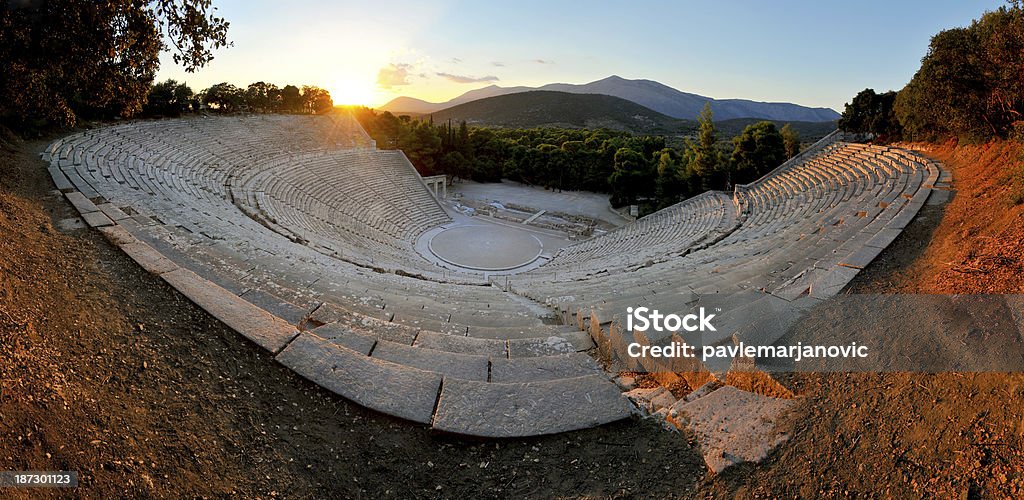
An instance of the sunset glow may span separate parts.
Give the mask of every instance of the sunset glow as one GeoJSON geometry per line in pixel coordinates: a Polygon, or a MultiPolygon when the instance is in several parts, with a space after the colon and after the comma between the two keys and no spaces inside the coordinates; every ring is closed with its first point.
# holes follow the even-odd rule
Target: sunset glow
{"type": "Polygon", "coordinates": [[[943,7],[918,11],[913,7],[872,0],[853,13],[843,5],[803,1],[787,9],[748,6],[742,8],[729,3],[682,3],[668,7],[622,4],[589,11],[583,23],[579,4],[525,0],[513,7],[487,3],[441,2],[319,2],[312,12],[282,2],[223,0],[218,11],[232,22],[229,36],[234,46],[217,51],[211,64],[194,73],[187,73],[165,52],[157,78],[184,81],[197,91],[224,81],[243,87],[260,80],[278,85],[315,85],[328,89],[336,103],[380,106],[400,95],[441,103],[471,90],[490,86],[539,86],[553,82],[583,84],[616,74],[625,78],[654,80],[681,90],[716,98],[736,98],[841,108],[846,99],[869,84],[883,89],[900,88],[910,79],[933,32],[960,24],[981,8],[996,8],[1003,0],[986,0],[982,3],[942,1],[943,7]],[[872,24],[878,34],[867,47],[859,26],[872,24]],[[842,25],[810,22],[805,17],[812,14],[823,19],[843,19],[842,25]],[[878,69],[869,81],[859,69],[867,65],[878,69]],[[908,10],[880,17],[873,13],[878,9],[908,10]],[[773,40],[772,50],[753,50],[767,39],[773,40]],[[912,13],[916,21],[909,26],[902,20],[912,13]],[[725,18],[732,20],[726,26],[716,21],[725,18]]]}
{"type": "Polygon", "coordinates": [[[326,84],[325,87],[330,93],[336,105],[357,105],[372,106],[377,105],[380,98],[375,90],[372,78],[362,78],[355,76],[346,76],[334,80],[333,83],[326,84]]]}

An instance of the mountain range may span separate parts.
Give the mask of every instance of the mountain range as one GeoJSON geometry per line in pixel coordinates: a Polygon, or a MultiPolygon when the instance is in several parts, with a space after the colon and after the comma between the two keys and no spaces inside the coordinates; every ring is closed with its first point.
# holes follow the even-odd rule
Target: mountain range
{"type": "Polygon", "coordinates": [[[471,125],[480,125],[515,128],[551,127],[572,128],[604,128],[651,134],[675,133],[693,128],[696,124],[692,121],[673,118],[622,98],[600,94],[575,94],[563,92],[531,90],[529,91],[477,99],[430,113],[435,122],[466,122],[471,125]]]}
{"type": "MultiPolygon", "coordinates": [[[[668,135],[689,135],[696,132],[698,121],[673,118],[628,100],[603,94],[574,94],[563,92],[531,90],[517,93],[477,99],[431,113],[431,117],[437,124],[449,121],[454,123],[463,122],[474,125],[515,128],[554,127],[565,128],[605,128],[643,134],[668,135]]],[[[789,123],[805,140],[813,142],[835,129],[835,122],[775,121],[777,128],[789,123]]],[[[762,120],[758,118],[737,118],[726,120],[716,120],[715,124],[722,137],[732,137],[739,134],[747,126],[762,120]]]]}
{"type": "Polygon", "coordinates": [[[534,91],[552,91],[576,94],[598,94],[616,97],[630,101],[672,118],[694,120],[698,117],[705,104],[710,103],[716,120],[727,120],[741,118],[755,118],[779,121],[824,122],[839,119],[839,113],[829,108],[812,108],[790,103],[774,103],[737,99],[715,99],[695,94],[683,92],[655,81],[640,79],[626,79],[615,75],[585,84],[552,83],[538,87],[503,87],[492,85],[470,91],[444,103],[433,103],[418,99],[404,96],[396,98],[378,109],[395,113],[428,114],[470,102],[490,97],[534,91]]]}

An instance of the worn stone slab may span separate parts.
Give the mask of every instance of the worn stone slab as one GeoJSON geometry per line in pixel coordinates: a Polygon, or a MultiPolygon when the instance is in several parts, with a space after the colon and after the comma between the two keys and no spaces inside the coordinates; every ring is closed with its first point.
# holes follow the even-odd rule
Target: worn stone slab
{"type": "Polygon", "coordinates": [[[508,358],[508,341],[491,339],[481,339],[472,337],[456,336],[429,331],[420,331],[413,345],[417,347],[467,354],[490,356],[496,358],[508,358]]]}
{"type": "Polygon", "coordinates": [[[81,214],[81,216],[86,223],[91,227],[97,228],[99,227],[110,226],[114,224],[112,220],[102,213],[103,212],[89,212],[81,214]]]}
{"type": "Polygon", "coordinates": [[[793,405],[793,400],[767,397],[725,386],[690,402],[673,406],[668,416],[693,431],[696,436],[706,463],[712,471],[718,474],[730,466],[745,462],[760,462],[778,446],[789,437],[776,429],[776,422],[793,405]]]}
{"type": "Polygon", "coordinates": [[[920,207],[915,205],[908,204],[885,225],[886,228],[903,229],[912,221],[920,207]]]}
{"type": "Polygon", "coordinates": [[[567,332],[542,338],[512,339],[508,341],[510,358],[544,356],[582,351],[592,349],[595,345],[590,335],[586,332],[567,332]]]}
{"type": "Polygon", "coordinates": [[[58,167],[49,167],[48,170],[52,178],[57,189],[63,191],[68,190],[72,190],[75,188],[72,184],[58,167]]]}
{"type": "Polygon", "coordinates": [[[881,247],[867,245],[863,245],[839,261],[840,266],[862,269],[868,266],[877,256],[881,254],[884,249],[881,247]]]}
{"type": "Polygon", "coordinates": [[[652,388],[635,388],[623,394],[628,398],[645,414],[653,413],[664,407],[674,404],[675,400],[670,391],[664,387],[656,387],[652,388]]]}
{"type": "Polygon", "coordinates": [[[249,289],[242,293],[241,297],[247,301],[255,305],[293,325],[299,325],[307,315],[308,309],[299,306],[273,294],[261,290],[253,289],[249,289]]]}
{"type": "Polygon", "coordinates": [[[117,221],[129,218],[129,216],[116,206],[110,203],[104,203],[96,206],[97,208],[113,221],[117,221]]]}
{"type": "Polygon", "coordinates": [[[501,314],[488,314],[486,308],[472,314],[452,313],[449,322],[470,326],[470,328],[479,327],[490,327],[513,326],[529,327],[539,325],[540,323],[539,319],[533,316],[520,314],[511,314],[507,313],[501,314]]]}
{"type": "Polygon", "coordinates": [[[295,327],[219,286],[186,269],[180,268],[161,275],[170,285],[219,320],[244,336],[272,353],[276,353],[298,335],[295,327]]]}
{"type": "Polygon", "coordinates": [[[748,316],[747,323],[737,329],[733,336],[733,342],[742,342],[746,345],[772,345],[786,334],[804,313],[820,302],[820,300],[809,296],[805,296],[784,304],[764,302],[748,316]]]}
{"type": "Polygon", "coordinates": [[[315,310],[309,319],[324,324],[336,322],[358,331],[371,334],[381,339],[404,344],[411,345],[419,332],[419,328],[387,321],[348,310],[335,304],[325,303],[315,310]]]}
{"type": "Polygon", "coordinates": [[[97,212],[98,210],[94,203],[79,192],[69,192],[64,195],[72,205],[83,215],[92,212],[97,212]]]}
{"type": "Polygon", "coordinates": [[[353,330],[352,329],[337,323],[331,323],[312,330],[313,334],[360,353],[368,356],[371,352],[378,341],[375,336],[353,330]]]}
{"type": "Polygon", "coordinates": [[[510,339],[525,339],[545,337],[550,335],[547,325],[534,325],[532,326],[504,326],[492,327],[474,326],[468,329],[468,336],[478,338],[501,340],[510,339]]]}
{"type": "Polygon", "coordinates": [[[474,380],[486,382],[488,378],[488,356],[454,353],[443,351],[410,346],[382,340],[377,343],[372,354],[373,358],[381,359],[395,363],[441,374],[447,377],[455,377],[467,380],[474,380]]]}
{"type": "Polygon", "coordinates": [[[439,374],[408,367],[369,357],[311,334],[303,333],[276,357],[277,361],[307,379],[343,397],[368,408],[390,415],[420,423],[430,424],[441,381],[439,374]]]}
{"type": "Polygon", "coordinates": [[[119,246],[127,244],[131,244],[141,242],[122,225],[114,225],[98,228],[98,230],[113,244],[119,246]]]}
{"type": "Polygon", "coordinates": [[[583,353],[572,353],[559,355],[502,359],[493,359],[491,366],[491,381],[496,383],[517,382],[527,382],[568,378],[604,373],[602,369],[593,358],[583,353]]]}
{"type": "Polygon", "coordinates": [[[871,239],[866,242],[866,245],[879,248],[886,248],[902,233],[902,229],[890,228],[883,228],[878,231],[871,239]]]}
{"type": "Polygon", "coordinates": [[[464,435],[499,438],[552,434],[591,427],[627,418],[631,412],[631,406],[612,382],[600,374],[581,377],[549,381],[521,383],[489,383],[450,379],[445,379],[433,424],[435,430],[464,435]]]}
{"type": "Polygon", "coordinates": [[[846,267],[836,266],[827,271],[824,275],[820,276],[811,286],[809,295],[814,298],[824,300],[830,298],[838,293],[859,273],[859,269],[846,267]]]}
{"type": "Polygon", "coordinates": [[[168,259],[148,245],[142,242],[137,242],[119,245],[124,252],[144,269],[153,274],[159,275],[176,270],[180,267],[172,261],[168,259]]]}
{"type": "Polygon", "coordinates": [[[811,266],[806,268],[793,277],[781,284],[769,293],[785,300],[791,301],[795,300],[809,292],[811,285],[819,276],[828,272],[811,266]]]}

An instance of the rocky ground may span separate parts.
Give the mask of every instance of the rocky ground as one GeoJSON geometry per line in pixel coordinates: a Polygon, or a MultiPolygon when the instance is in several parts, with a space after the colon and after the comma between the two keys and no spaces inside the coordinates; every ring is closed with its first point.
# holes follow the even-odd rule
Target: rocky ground
{"type": "MultiPolygon", "coordinates": [[[[1018,374],[872,375],[795,375],[789,382],[802,396],[783,424],[791,440],[760,465],[738,465],[717,476],[708,473],[690,435],[670,432],[649,421],[628,421],[595,429],[542,438],[485,442],[456,439],[375,414],[338,398],[276,365],[269,357],[142,270],[92,230],[57,230],[74,211],[57,195],[36,153],[46,142],[5,137],[0,156],[0,470],[78,470],[82,485],[76,493],[97,497],[115,496],[378,497],[560,497],[655,496],[659,497],[894,496],[1014,497],[1024,493],[1024,376],[1018,374]]],[[[1021,206],[1008,201],[1014,191],[990,178],[1004,174],[1013,152],[1003,152],[996,163],[977,162],[973,152],[948,147],[932,153],[953,167],[959,192],[945,211],[936,207],[857,281],[856,290],[1021,292],[1020,255],[1021,206]]],[[[34,492],[7,490],[17,496],[34,492]]]]}

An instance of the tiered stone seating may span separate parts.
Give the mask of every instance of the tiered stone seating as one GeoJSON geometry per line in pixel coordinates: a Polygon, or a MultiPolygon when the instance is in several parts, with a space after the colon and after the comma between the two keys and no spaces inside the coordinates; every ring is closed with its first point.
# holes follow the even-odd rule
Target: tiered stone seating
{"type": "Polygon", "coordinates": [[[423,279],[432,266],[412,252],[412,242],[420,232],[450,220],[400,152],[372,151],[358,126],[347,116],[318,117],[274,116],[193,119],[128,123],[78,134],[56,142],[43,154],[57,183],[91,226],[97,227],[139,263],[306,378],[370,408],[455,433],[501,437],[565,431],[628,417],[630,405],[591,358],[580,352],[595,347],[588,333],[554,324],[550,311],[487,284],[480,276],[453,276],[433,269],[435,280],[423,279]]]}
{"type": "MultiPolygon", "coordinates": [[[[737,187],[733,197],[739,222],[713,244],[652,265],[587,275],[549,273],[543,268],[516,276],[514,291],[557,307],[567,319],[585,327],[593,321],[604,326],[596,334],[598,342],[623,341],[632,333],[621,331],[626,307],[642,305],[668,312],[687,312],[692,307],[721,308],[719,332],[704,334],[704,344],[742,341],[760,344],[772,344],[802,312],[835,294],[896,238],[926,200],[939,171],[937,165],[906,151],[859,144],[835,143],[820,148],[818,152],[778,168],[753,184],[737,187]]],[[[621,255],[591,256],[595,270],[612,269],[608,263],[621,261],[621,255]]],[[[665,343],[672,339],[670,333],[652,334],[636,337],[644,343],[665,343]]]]}
{"type": "Polygon", "coordinates": [[[236,202],[248,205],[242,209],[267,221],[299,239],[346,259],[392,270],[418,271],[425,274],[440,272],[436,266],[419,258],[413,247],[416,237],[424,231],[451,221],[440,205],[420,184],[412,166],[399,151],[344,150],[304,155],[300,158],[276,159],[273,164],[260,166],[258,173],[233,186],[236,202]]]}
{"type": "MultiPolygon", "coordinates": [[[[447,432],[496,438],[566,431],[628,417],[632,408],[589,353],[612,354],[630,334],[620,329],[625,307],[640,305],[677,313],[680,307],[721,308],[719,331],[704,338],[704,343],[772,343],[802,311],[835,294],[898,235],[925,201],[938,173],[937,166],[903,150],[828,141],[729,195],[711,191],[603,235],[565,248],[543,266],[518,275],[499,288],[480,275],[446,270],[420,257],[413,247],[418,236],[451,221],[401,152],[378,150],[349,115],[269,116],[203,118],[127,123],[84,132],[56,141],[42,154],[56,183],[90,226],[98,228],[135,260],[304,377],[362,405],[447,432]]],[[[665,343],[671,336],[634,336],[643,343],[665,343]]],[[[635,360],[630,369],[659,369],[645,360],[635,360]]]]}
{"type": "Polygon", "coordinates": [[[736,222],[736,211],[730,198],[722,193],[708,192],[677,204],[640,219],[634,224],[627,225],[586,241],[564,248],[543,267],[543,272],[559,274],[562,279],[618,270],[673,258],[683,254],[702,244],[710,244],[718,237],[730,231],[736,222]]]}

